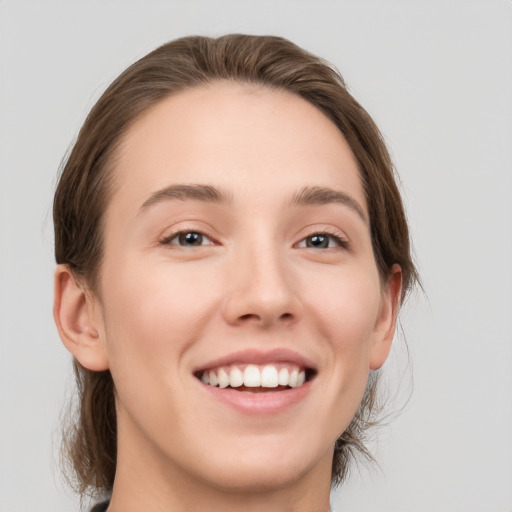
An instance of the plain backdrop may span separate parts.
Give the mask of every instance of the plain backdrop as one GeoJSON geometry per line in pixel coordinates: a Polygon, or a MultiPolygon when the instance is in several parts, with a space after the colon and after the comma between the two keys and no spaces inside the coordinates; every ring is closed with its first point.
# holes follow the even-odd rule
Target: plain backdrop
{"type": "Polygon", "coordinates": [[[369,111],[383,131],[399,172],[425,291],[412,297],[401,318],[407,341],[398,336],[395,351],[384,369],[394,410],[400,409],[412,388],[411,400],[391,423],[381,428],[371,446],[381,468],[355,470],[347,483],[332,496],[335,511],[418,512],[510,512],[512,508],[512,100],[512,4],[509,0],[351,1],[302,0],[276,1],[195,0],[185,1],[0,1],[0,512],[59,512],[79,510],[79,502],[62,483],[57,462],[59,417],[67,395],[73,390],[69,357],[59,340],[51,318],[53,257],[51,202],[57,169],[92,104],[114,77],[132,62],[163,42],[188,34],[218,35],[235,32],[282,35],[335,63],[345,77],[353,94],[369,111]],[[412,363],[407,364],[407,345],[412,363]]]}

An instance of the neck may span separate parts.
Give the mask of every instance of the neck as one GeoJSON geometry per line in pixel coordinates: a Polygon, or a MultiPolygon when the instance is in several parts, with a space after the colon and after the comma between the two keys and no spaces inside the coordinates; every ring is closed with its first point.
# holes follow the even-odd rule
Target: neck
{"type": "Polygon", "coordinates": [[[171,488],[157,490],[154,485],[150,486],[153,491],[149,492],[139,481],[136,489],[132,489],[131,494],[121,490],[121,485],[115,487],[108,512],[140,512],[140,510],[150,510],[154,512],[203,512],[207,510],[211,512],[302,512],[329,512],[329,493],[307,493],[300,489],[281,489],[277,491],[262,490],[258,492],[232,492],[196,486],[192,488],[188,486],[180,487],[175,483],[171,488]]]}
{"type": "Polygon", "coordinates": [[[109,512],[139,512],[144,509],[154,512],[229,512],[262,512],[328,512],[329,508],[331,464],[333,454],[328,452],[314,468],[293,478],[267,481],[264,479],[249,486],[237,483],[230,485],[225,482],[214,482],[191,473],[188,469],[175,465],[167,458],[148,444],[141,446],[134,445],[132,437],[129,450],[124,448],[121,435],[118,440],[118,458],[116,475],[109,512]]]}

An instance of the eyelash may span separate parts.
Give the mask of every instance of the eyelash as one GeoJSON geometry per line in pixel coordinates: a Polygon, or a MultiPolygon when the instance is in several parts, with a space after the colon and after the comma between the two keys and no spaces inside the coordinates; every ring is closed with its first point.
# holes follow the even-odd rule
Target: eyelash
{"type": "MultiPolygon", "coordinates": [[[[322,231],[318,232],[315,232],[302,239],[295,247],[314,249],[334,249],[336,248],[349,249],[349,242],[338,234],[327,231],[322,231]],[[326,237],[329,239],[328,243],[328,247],[321,247],[307,246],[307,240],[314,237],[326,237]],[[337,246],[330,246],[332,240],[337,246]]],[[[217,245],[209,236],[202,232],[197,230],[181,230],[165,237],[159,241],[159,245],[177,245],[183,247],[198,247],[206,245],[217,245]],[[201,238],[201,242],[206,239],[210,242],[205,244],[201,243],[198,245],[181,245],[180,237],[189,235],[197,235],[201,238]],[[178,243],[172,243],[174,239],[178,239],[178,243]]]]}
{"type": "MultiPolygon", "coordinates": [[[[194,230],[183,230],[171,234],[171,235],[167,236],[160,240],[160,245],[179,245],[182,247],[187,247],[186,245],[175,244],[171,242],[174,240],[178,238],[178,240],[181,236],[192,235],[190,234],[199,235],[202,239],[206,238],[211,243],[203,245],[216,245],[209,236],[200,231],[194,230]]],[[[188,247],[194,247],[194,245],[189,245],[188,247]]],[[[204,246],[201,244],[197,246],[204,246]]]]}
{"type": "MultiPolygon", "coordinates": [[[[297,246],[304,248],[317,249],[314,247],[309,247],[306,245],[298,245],[301,244],[307,244],[307,240],[316,237],[326,237],[329,239],[334,241],[337,247],[320,247],[320,249],[333,249],[337,248],[348,249],[349,247],[349,242],[338,234],[327,231],[321,231],[319,232],[315,232],[307,236],[301,240],[297,246]]],[[[328,243],[330,244],[330,240],[328,243]]]]}

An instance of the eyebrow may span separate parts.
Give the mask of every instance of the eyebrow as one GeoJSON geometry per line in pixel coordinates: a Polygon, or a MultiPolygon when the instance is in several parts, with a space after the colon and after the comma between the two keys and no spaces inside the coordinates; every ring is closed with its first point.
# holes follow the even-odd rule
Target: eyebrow
{"type": "Polygon", "coordinates": [[[290,204],[293,206],[313,206],[334,203],[339,203],[346,206],[352,210],[366,223],[369,221],[363,209],[357,201],[345,193],[328,187],[309,186],[302,189],[292,197],[290,204]]]}
{"type": "Polygon", "coordinates": [[[140,209],[141,211],[159,203],[170,200],[185,200],[189,199],[213,203],[231,203],[231,197],[229,193],[213,186],[198,184],[175,184],[164,188],[152,194],[142,205],[140,209]]]}
{"type": "MultiPolygon", "coordinates": [[[[210,185],[196,184],[174,184],[157,191],[150,196],[141,206],[140,211],[144,210],[156,204],[170,200],[185,200],[189,199],[212,203],[230,204],[232,201],[232,196],[226,191],[210,185]]],[[[293,196],[290,202],[290,206],[313,206],[334,203],[340,203],[350,208],[367,224],[367,218],[362,208],[357,201],[345,193],[328,187],[309,186],[303,188],[293,196]]]]}

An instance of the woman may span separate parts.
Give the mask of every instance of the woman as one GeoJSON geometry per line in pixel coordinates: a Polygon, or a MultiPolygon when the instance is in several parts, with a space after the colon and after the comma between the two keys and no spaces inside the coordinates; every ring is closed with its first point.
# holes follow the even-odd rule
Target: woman
{"type": "Polygon", "coordinates": [[[216,510],[328,511],[330,487],[344,479],[353,450],[365,450],[361,440],[374,408],[376,375],[390,351],[399,307],[417,276],[410,256],[408,228],[387,150],[373,121],[346,90],[342,78],[325,62],[281,38],[230,35],[215,39],[191,37],[165,44],[131,66],[113,82],[90,112],[62,172],[54,202],[56,258],[54,317],[63,342],[73,355],[80,399],[79,415],[66,440],[79,491],[108,495],[110,499],[94,509],[115,512],[146,510],[216,510]]]}

